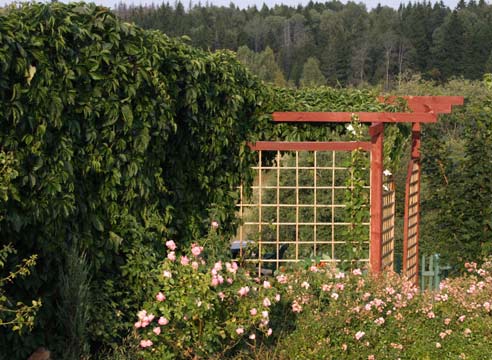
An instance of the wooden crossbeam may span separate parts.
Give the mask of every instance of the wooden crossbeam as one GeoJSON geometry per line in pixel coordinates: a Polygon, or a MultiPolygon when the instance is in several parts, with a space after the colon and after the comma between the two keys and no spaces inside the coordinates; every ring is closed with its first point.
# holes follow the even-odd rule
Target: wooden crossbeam
{"type": "Polygon", "coordinates": [[[356,141],[350,142],[339,142],[335,141],[329,142],[288,142],[266,141],[257,141],[259,142],[247,144],[251,150],[258,151],[350,151],[360,149],[367,151],[370,151],[371,147],[371,142],[360,142],[356,141]]]}
{"type": "MultiPolygon", "coordinates": [[[[452,112],[452,106],[460,105],[464,104],[464,96],[402,96],[402,98],[406,100],[409,108],[415,113],[424,113],[447,114],[452,112]]],[[[389,104],[394,104],[396,99],[399,97],[394,96],[384,97],[386,96],[381,96],[377,98],[381,102],[389,104]]]]}
{"type": "Polygon", "coordinates": [[[354,115],[358,116],[360,122],[391,123],[406,122],[410,122],[414,123],[418,122],[427,123],[432,123],[437,121],[437,114],[428,112],[401,113],[379,112],[273,112],[273,120],[276,122],[351,122],[354,115]]]}

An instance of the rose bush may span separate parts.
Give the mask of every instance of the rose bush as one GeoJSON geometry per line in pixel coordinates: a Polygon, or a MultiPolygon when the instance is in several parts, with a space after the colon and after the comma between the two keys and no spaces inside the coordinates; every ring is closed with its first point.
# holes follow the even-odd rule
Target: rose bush
{"type": "Polygon", "coordinates": [[[442,282],[440,291],[420,293],[412,283],[395,273],[386,273],[376,277],[356,269],[348,273],[341,272],[334,268],[321,268],[313,265],[307,269],[284,273],[277,276],[278,286],[284,302],[291,303],[291,311],[296,314],[295,329],[279,341],[275,351],[279,359],[456,359],[488,359],[492,342],[490,331],[492,324],[491,308],[492,300],[492,261],[487,261],[480,267],[473,263],[467,264],[468,274],[442,282]]]}
{"type": "MultiPolygon", "coordinates": [[[[273,331],[270,325],[270,316],[272,308],[280,301],[280,295],[269,281],[255,278],[246,270],[233,261],[212,260],[208,248],[195,243],[190,248],[182,250],[170,239],[166,244],[168,250],[167,257],[162,264],[154,299],[146,303],[138,314],[134,327],[138,333],[142,357],[146,359],[201,358],[222,358],[232,350],[244,343],[253,343],[258,339],[272,335],[273,331]]],[[[217,236],[216,231],[218,224],[213,223],[210,235],[206,242],[214,240],[217,236]]]]}

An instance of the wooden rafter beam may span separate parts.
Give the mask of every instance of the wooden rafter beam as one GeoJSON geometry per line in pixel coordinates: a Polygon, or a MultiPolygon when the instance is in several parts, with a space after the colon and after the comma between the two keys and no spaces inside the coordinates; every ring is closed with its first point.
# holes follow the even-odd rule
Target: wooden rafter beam
{"type": "Polygon", "coordinates": [[[276,122],[351,122],[354,114],[358,116],[360,122],[388,123],[409,122],[416,123],[414,122],[432,123],[437,121],[437,114],[426,112],[403,113],[377,112],[273,112],[273,120],[276,122]]]}
{"type": "MultiPolygon", "coordinates": [[[[402,96],[402,98],[406,100],[409,108],[415,113],[433,113],[438,114],[451,113],[452,109],[452,106],[464,105],[464,96],[402,96]]],[[[377,98],[381,102],[389,104],[393,104],[398,97],[394,96],[384,97],[386,96],[381,96],[377,98]]]]}
{"type": "Polygon", "coordinates": [[[371,151],[371,142],[360,142],[356,141],[350,142],[340,142],[336,141],[328,142],[289,142],[267,141],[257,141],[259,142],[247,144],[251,150],[258,151],[352,151],[357,149],[361,149],[367,151],[371,151]]]}

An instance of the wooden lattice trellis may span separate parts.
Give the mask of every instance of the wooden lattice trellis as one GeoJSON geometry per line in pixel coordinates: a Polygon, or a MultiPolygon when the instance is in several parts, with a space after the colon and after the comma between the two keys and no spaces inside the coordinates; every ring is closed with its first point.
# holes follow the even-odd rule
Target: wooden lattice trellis
{"type": "MultiPolygon", "coordinates": [[[[246,209],[256,208],[257,220],[246,221],[239,230],[238,248],[240,253],[249,240],[245,235],[247,226],[253,226],[258,236],[255,252],[260,271],[269,264],[277,267],[283,263],[298,261],[306,255],[313,256],[321,255],[321,260],[335,262],[340,260],[337,256],[337,247],[346,242],[340,239],[335,231],[337,227],[351,224],[336,217],[336,208],[343,208],[343,204],[336,202],[335,190],[347,188],[334,183],[335,172],[347,169],[336,164],[337,152],[350,151],[357,149],[367,151],[370,155],[370,172],[368,176],[370,186],[366,188],[370,194],[370,220],[362,224],[368,226],[368,258],[362,259],[368,263],[371,271],[376,274],[385,269],[392,269],[394,265],[395,211],[396,198],[394,182],[387,180],[383,185],[383,143],[384,123],[407,122],[412,123],[412,148],[406,186],[403,244],[403,273],[416,283],[418,282],[418,255],[420,200],[420,123],[436,123],[438,114],[451,112],[452,105],[463,105],[463,97],[418,96],[405,98],[412,113],[289,112],[273,113],[273,119],[277,122],[350,122],[355,114],[361,122],[370,122],[369,133],[371,140],[366,142],[259,142],[250,145],[253,150],[258,151],[257,182],[253,189],[253,202],[248,203],[242,194],[239,206],[239,216],[244,217],[246,209]],[[299,164],[299,152],[313,152],[313,164],[305,166],[299,164]],[[295,171],[295,183],[291,185],[282,184],[281,177],[282,171],[295,171]],[[318,171],[332,171],[332,184],[322,184],[316,175],[318,171]],[[312,184],[300,184],[299,171],[313,171],[312,184]],[[295,161],[293,166],[282,166],[282,152],[293,152],[295,161]],[[273,164],[262,164],[262,155],[263,151],[275,151],[276,156],[273,164]],[[320,152],[329,152],[332,158],[331,165],[318,165],[320,152]],[[294,190],[294,203],[285,203],[281,195],[282,191],[294,190]],[[313,212],[312,221],[300,221],[300,213],[306,209],[313,212]],[[319,195],[321,191],[332,191],[331,201],[320,202],[319,195]],[[312,192],[312,200],[310,204],[303,203],[301,193],[308,190],[312,192]],[[312,227],[312,236],[305,239],[301,236],[301,227],[312,227]],[[287,209],[293,209],[294,218],[283,222],[282,213],[287,209]],[[282,228],[292,226],[294,236],[288,237],[283,236],[282,228]],[[323,220],[318,218],[318,213],[328,208],[331,216],[323,220]],[[263,175],[276,178],[275,185],[264,184],[263,175]],[[265,204],[263,201],[263,191],[273,193],[265,204]],[[272,233],[272,239],[264,239],[265,228],[272,233]],[[269,215],[274,215],[272,219],[264,219],[265,209],[270,209],[269,215]],[[320,237],[318,231],[324,227],[330,228],[320,237]],[[307,255],[301,250],[306,244],[309,250],[307,255]],[[264,256],[266,246],[269,250],[268,256],[264,256]],[[289,249],[288,255],[284,257],[287,246],[289,249]],[[327,252],[328,258],[322,259],[327,252]]],[[[385,102],[393,102],[395,97],[379,98],[385,102]]]]}

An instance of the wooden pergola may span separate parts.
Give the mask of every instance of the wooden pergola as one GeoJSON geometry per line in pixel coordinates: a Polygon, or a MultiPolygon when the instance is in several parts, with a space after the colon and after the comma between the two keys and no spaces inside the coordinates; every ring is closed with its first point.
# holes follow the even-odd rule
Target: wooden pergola
{"type": "MultiPolygon", "coordinates": [[[[385,248],[383,239],[386,231],[390,231],[383,211],[385,201],[383,191],[383,136],[385,123],[412,123],[412,134],[411,157],[408,166],[406,185],[403,245],[403,274],[416,283],[418,282],[418,264],[420,205],[420,186],[421,170],[420,155],[421,133],[421,123],[436,123],[439,115],[451,113],[453,105],[463,105],[464,98],[460,96],[403,96],[412,112],[273,112],[273,121],[278,122],[300,122],[304,123],[317,122],[329,123],[338,122],[347,123],[351,121],[356,114],[360,122],[372,123],[369,128],[370,141],[352,142],[278,142],[262,141],[251,145],[252,150],[289,151],[348,151],[360,149],[370,152],[370,235],[369,258],[370,270],[374,273],[379,273],[385,269],[393,267],[393,248],[385,248]]],[[[379,101],[387,103],[394,103],[397,97],[380,97],[379,101]]]]}

